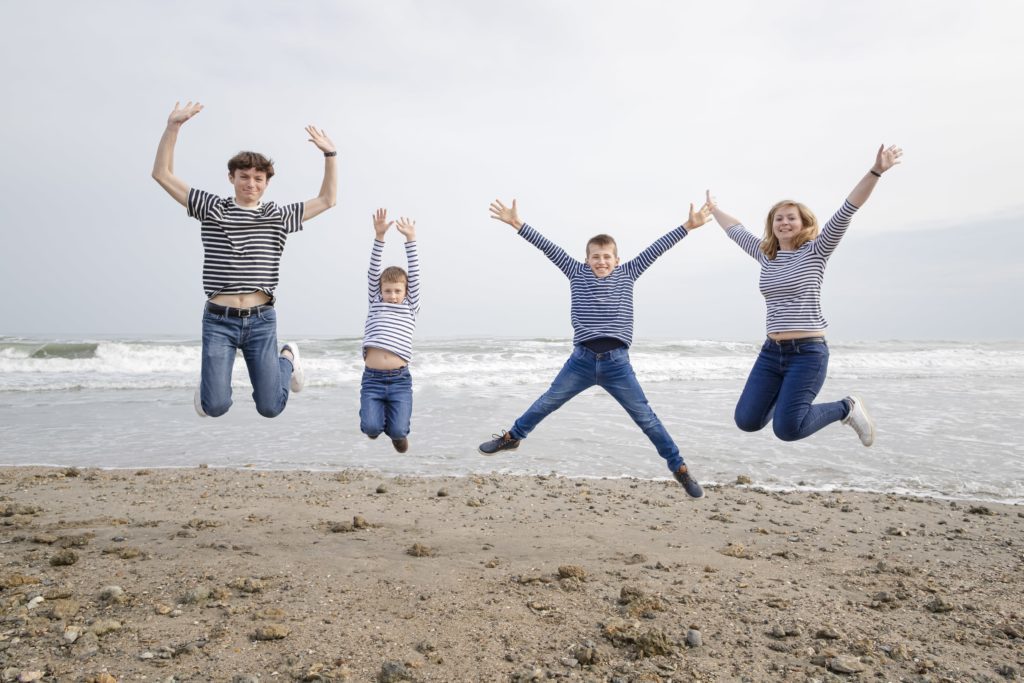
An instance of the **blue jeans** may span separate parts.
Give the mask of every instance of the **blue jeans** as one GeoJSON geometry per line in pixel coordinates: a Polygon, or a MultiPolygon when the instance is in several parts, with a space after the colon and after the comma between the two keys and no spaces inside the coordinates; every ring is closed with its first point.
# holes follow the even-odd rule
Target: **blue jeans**
{"type": "Polygon", "coordinates": [[[258,412],[265,417],[275,417],[283,411],[288,399],[293,363],[279,355],[276,333],[276,311],[271,307],[249,317],[233,317],[204,310],[202,330],[202,356],[200,393],[203,410],[209,417],[217,417],[226,413],[232,404],[231,377],[237,350],[241,348],[253,389],[252,395],[258,412]]]}
{"type": "Polygon", "coordinates": [[[684,463],[679,450],[657,416],[651,408],[631,366],[627,348],[621,348],[602,353],[596,353],[578,344],[569,358],[546,392],[530,406],[528,410],[516,420],[510,431],[513,439],[523,439],[546,417],[582,391],[596,385],[606,390],[625,410],[651,441],[672,472],[676,471],[684,463]]]}
{"type": "Polygon", "coordinates": [[[845,401],[812,404],[826,379],[829,355],[827,343],[822,339],[777,342],[768,338],[764,343],[735,409],[735,423],[742,431],[757,432],[772,421],[775,436],[785,441],[801,440],[830,424],[846,417],[850,409],[845,401]]]}
{"type": "Polygon", "coordinates": [[[393,441],[409,435],[412,409],[412,380],[407,366],[396,370],[380,370],[365,368],[363,373],[360,394],[360,430],[371,438],[385,432],[393,441]]]}

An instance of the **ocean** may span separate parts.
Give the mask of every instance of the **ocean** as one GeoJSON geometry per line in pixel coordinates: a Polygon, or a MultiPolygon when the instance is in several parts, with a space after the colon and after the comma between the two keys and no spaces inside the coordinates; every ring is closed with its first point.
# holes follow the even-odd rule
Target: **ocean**
{"type": "MultiPolygon", "coordinates": [[[[372,442],[359,432],[358,398],[361,369],[360,339],[298,339],[307,376],[306,390],[291,397],[287,411],[271,421],[256,414],[241,357],[234,369],[234,406],[223,418],[200,418],[193,412],[192,397],[199,375],[199,340],[149,339],[40,339],[0,336],[0,465],[39,465],[118,468],[192,467],[196,466],[323,470],[368,469],[386,475],[555,474],[572,477],[668,478],[668,470],[644,436],[609,395],[594,387],[546,419],[516,452],[484,458],[475,447],[509,425],[546,388],[572,350],[568,339],[418,339],[413,365],[414,405],[410,452],[399,456],[385,437],[372,442]]],[[[833,401],[853,392],[863,397],[877,422],[876,445],[864,449],[850,427],[835,424],[798,443],[779,442],[769,428],[752,435],[735,428],[731,414],[761,342],[639,340],[631,348],[632,362],[650,402],[679,445],[690,468],[702,483],[732,483],[741,474],[765,488],[815,490],[851,489],[959,499],[1024,503],[1024,442],[1019,427],[1024,410],[1024,342],[975,343],[934,341],[830,342],[831,364],[820,398],[833,401]]]]}

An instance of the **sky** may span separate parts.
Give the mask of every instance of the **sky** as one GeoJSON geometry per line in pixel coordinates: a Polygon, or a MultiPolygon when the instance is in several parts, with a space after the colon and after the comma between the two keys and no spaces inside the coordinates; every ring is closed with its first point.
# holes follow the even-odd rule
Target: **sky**
{"type": "MultiPolygon", "coordinates": [[[[241,148],[258,150],[275,159],[276,173],[264,199],[284,203],[310,199],[318,193],[324,162],[303,131],[308,123],[324,128],[339,148],[339,202],[287,241],[278,294],[279,337],[360,337],[366,315],[365,282],[375,208],[416,219],[424,284],[418,337],[571,336],[565,276],[509,227],[489,218],[489,202],[517,198],[521,218],[580,259],[590,235],[610,232],[626,260],[682,221],[710,187],[721,207],[759,234],[769,206],[783,198],[797,199],[827,220],[872,163],[878,144],[899,144],[905,161],[884,176],[829,263],[822,296],[831,337],[839,339],[1022,339],[1024,181],[1024,47],[1018,36],[1024,5],[1015,0],[856,1],[520,0],[241,2],[45,1],[0,3],[4,91],[0,272],[7,290],[0,306],[0,335],[84,337],[104,335],[198,339],[203,299],[199,225],[149,177],[156,146],[175,101],[199,100],[206,108],[181,129],[174,170],[188,185],[229,196],[225,161],[241,148]]],[[[754,341],[765,333],[757,265],[713,223],[694,231],[642,276],[636,287],[636,337],[754,341]]],[[[385,263],[403,265],[400,237],[389,235],[385,263]]]]}

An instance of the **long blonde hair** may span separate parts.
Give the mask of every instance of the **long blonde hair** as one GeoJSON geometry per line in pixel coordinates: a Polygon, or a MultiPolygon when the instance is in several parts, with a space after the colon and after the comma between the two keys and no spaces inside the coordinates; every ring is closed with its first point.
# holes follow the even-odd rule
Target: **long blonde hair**
{"type": "Polygon", "coordinates": [[[779,242],[773,231],[774,217],[778,210],[784,207],[791,206],[796,207],[800,215],[803,226],[802,230],[795,240],[795,249],[799,249],[805,243],[816,238],[819,232],[819,226],[816,216],[804,204],[791,200],[782,200],[773,205],[768,214],[765,226],[764,237],[760,245],[760,249],[770,260],[774,260],[779,250],[779,242]]]}

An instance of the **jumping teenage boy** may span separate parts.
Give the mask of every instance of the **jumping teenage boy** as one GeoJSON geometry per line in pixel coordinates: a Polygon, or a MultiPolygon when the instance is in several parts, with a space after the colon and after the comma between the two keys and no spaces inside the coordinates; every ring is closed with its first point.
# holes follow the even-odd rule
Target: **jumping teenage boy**
{"type": "Polygon", "coordinates": [[[383,433],[387,434],[397,452],[404,453],[408,450],[412,405],[412,382],[408,367],[412,354],[412,338],[419,310],[419,266],[414,222],[404,217],[397,220],[396,229],[404,236],[408,273],[397,265],[381,270],[385,234],[394,222],[387,222],[386,209],[378,209],[372,218],[375,234],[368,272],[368,290],[369,306],[365,326],[362,350],[365,364],[360,393],[360,430],[373,440],[383,433]]]}
{"type": "Polygon", "coordinates": [[[274,172],[272,160],[256,152],[240,152],[228,161],[228,178],[235,196],[227,199],[192,187],[175,175],[172,160],[180,127],[204,108],[199,102],[188,102],[183,108],[176,102],[157,150],[152,177],[201,224],[201,237],[204,249],[203,285],[207,299],[203,313],[201,382],[193,401],[198,415],[216,417],[225,414],[231,406],[231,376],[237,349],[242,351],[253,388],[253,397],[259,414],[273,418],[284,410],[290,391],[301,391],[304,379],[296,344],[277,345],[275,299],[280,260],[288,235],[302,229],[304,222],[335,206],[337,187],[335,145],[324,132],[312,126],[305,127],[310,141],[325,154],[324,176],[318,196],[305,202],[281,206],[261,199],[274,172]]]}
{"type": "Polygon", "coordinates": [[[480,453],[488,455],[516,448],[542,420],[577,394],[595,385],[602,387],[620,404],[651,441],[675,478],[692,498],[703,498],[703,489],[690,473],[676,445],[649,404],[631,366],[628,352],[633,337],[633,290],[635,281],[659,257],[693,230],[709,220],[711,209],[707,204],[695,213],[691,203],[688,221],[659,239],[633,259],[620,265],[615,240],[603,233],[590,239],[586,248],[586,263],[578,261],[519,219],[515,199],[510,208],[496,199],[490,206],[491,217],[511,225],[518,234],[543,252],[569,279],[574,350],[548,390],[506,431],[479,446],[480,453]]]}

